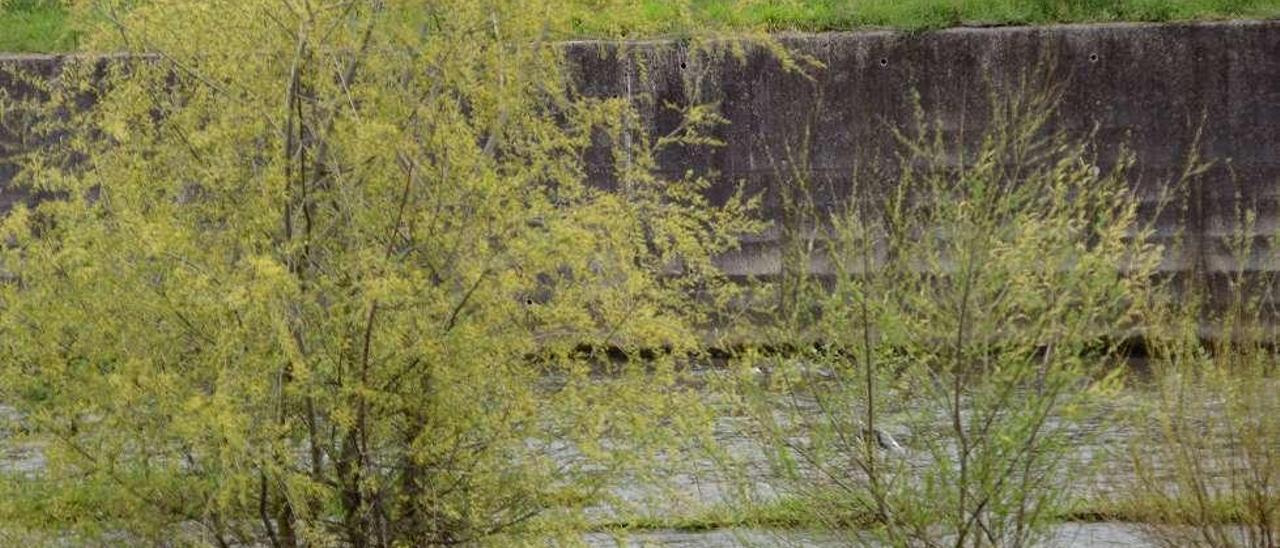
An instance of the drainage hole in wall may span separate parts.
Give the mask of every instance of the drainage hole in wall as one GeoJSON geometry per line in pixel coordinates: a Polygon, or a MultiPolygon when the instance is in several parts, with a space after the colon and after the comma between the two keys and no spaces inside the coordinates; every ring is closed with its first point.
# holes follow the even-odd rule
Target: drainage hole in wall
{"type": "Polygon", "coordinates": [[[1100,59],[1099,58],[1098,54],[1092,52],[1089,56],[1089,61],[1092,63],[1096,62],[1100,59]]]}
{"type": "Polygon", "coordinates": [[[886,58],[882,58],[878,61],[881,67],[886,67],[888,64],[888,59],[886,58]]]}

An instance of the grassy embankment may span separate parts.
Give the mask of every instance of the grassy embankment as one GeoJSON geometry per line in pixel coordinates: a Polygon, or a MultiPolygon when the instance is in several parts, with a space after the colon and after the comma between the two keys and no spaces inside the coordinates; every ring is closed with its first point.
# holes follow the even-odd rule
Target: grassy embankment
{"type": "MultiPolygon", "coordinates": [[[[774,501],[746,505],[728,504],[712,505],[679,515],[662,517],[634,516],[591,524],[592,529],[602,532],[635,532],[655,530],[671,530],[692,532],[725,529],[804,529],[817,530],[838,528],[851,530],[874,525],[874,517],[868,513],[850,506],[847,512],[831,515],[817,511],[812,502],[800,497],[784,497],[774,501]]],[[[1060,522],[1132,523],[1189,525],[1161,511],[1161,505],[1180,501],[1142,500],[1118,501],[1081,499],[1075,502],[1071,511],[1054,517],[1060,522]]],[[[1213,500],[1208,513],[1202,516],[1203,524],[1239,524],[1248,510],[1249,500],[1213,500]]]]}
{"type": "MultiPolygon", "coordinates": [[[[881,28],[923,30],[966,25],[1002,25],[1089,22],[1214,20],[1240,18],[1280,18],[1280,0],[565,0],[572,28],[566,33],[579,37],[658,35],[683,35],[694,29],[797,31],[818,31],[881,28]]],[[[62,52],[76,48],[76,27],[82,24],[56,0],[0,0],[0,52],[62,52]]]]}

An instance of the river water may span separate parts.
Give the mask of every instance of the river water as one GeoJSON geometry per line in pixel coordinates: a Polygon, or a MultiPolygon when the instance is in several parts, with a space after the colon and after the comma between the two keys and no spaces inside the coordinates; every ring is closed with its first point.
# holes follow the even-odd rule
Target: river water
{"type": "MultiPolygon", "coordinates": [[[[733,547],[740,546],[845,546],[867,540],[858,536],[856,531],[839,532],[736,528],[706,531],[652,530],[621,537],[606,533],[594,533],[583,537],[587,544],[594,547],[667,546],[733,547]]],[[[653,501],[668,500],[672,490],[678,495],[678,506],[685,508],[731,503],[736,486],[741,486],[741,479],[734,481],[726,478],[723,467],[705,459],[681,468],[681,473],[672,477],[670,484],[656,490],[643,484],[625,485],[615,493],[653,516],[679,510],[656,507],[653,501]]],[[[748,481],[756,497],[769,498],[781,494],[775,485],[762,446],[745,433],[744,419],[724,417],[717,422],[715,430],[716,438],[732,457],[745,464],[748,481]]],[[[1137,524],[1117,523],[1064,523],[1053,529],[1043,546],[1155,546],[1145,540],[1137,524]]],[[[1080,461],[1095,459],[1129,443],[1129,434],[1114,421],[1097,420],[1078,425],[1081,443],[1074,448],[1073,460],[1080,461]]],[[[0,431],[0,472],[37,473],[43,466],[43,458],[38,446],[18,446],[4,441],[8,434],[0,431]]],[[[1094,478],[1077,478],[1073,483],[1079,494],[1102,494],[1123,486],[1123,472],[1115,468],[1101,467],[1094,478]]],[[[890,421],[885,427],[893,430],[904,445],[911,446],[911,434],[893,426],[890,421]]],[[[611,508],[599,508],[592,512],[600,518],[616,515],[611,508]]],[[[0,405],[0,419],[13,418],[13,410],[0,405]]]]}

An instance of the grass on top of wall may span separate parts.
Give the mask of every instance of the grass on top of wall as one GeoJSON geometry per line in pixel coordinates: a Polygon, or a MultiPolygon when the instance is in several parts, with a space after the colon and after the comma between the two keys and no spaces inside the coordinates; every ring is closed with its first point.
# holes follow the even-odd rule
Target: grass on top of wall
{"type": "Polygon", "coordinates": [[[10,1],[0,0],[0,52],[24,53],[29,52],[61,52],[73,49],[75,45],[75,36],[70,30],[67,12],[55,3],[42,3],[10,1]]]}
{"type": "MultiPolygon", "coordinates": [[[[1210,20],[1241,18],[1263,19],[1280,17],[1280,0],[565,0],[566,20],[565,38],[679,36],[706,30],[828,31],[868,28],[890,28],[916,31],[966,25],[1003,25],[1084,22],[1210,20]]],[[[75,48],[78,23],[59,0],[0,0],[0,52],[64,52],[75,48]]]]}
{"type": "Polygon", "coordinates": [[[1280,17],[1280,0],[685,0],[573,0],[575,31],[584,36],[651,35],[679,35],[701,28],[783,31],[827,31],[869,28],[888,28],[915,31],[961,26],[981,26],[1123,21],[1153,22],[1237,19],[1267,19],[1280,17]]]}

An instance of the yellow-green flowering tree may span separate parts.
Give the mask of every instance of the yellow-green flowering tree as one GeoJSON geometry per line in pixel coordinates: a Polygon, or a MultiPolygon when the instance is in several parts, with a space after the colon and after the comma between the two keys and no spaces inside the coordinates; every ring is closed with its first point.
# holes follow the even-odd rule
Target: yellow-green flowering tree
{"type": "Polygon", "coordinates": [[[698,181],[666,181],[651,175],[650,144],[626,101],[579,97],[562,73],[556,2],[542,0],[194,1],[88,3],[104,22],[87,47],[148,55],[127,61],[68,62],[58,82],[48,83],[48,106],[64,114],[44,131],[50,145],[25,157],[22,181],[57,198],[11,211],[3,218],[0,295],[0,403],[12,409],[8,444],[33,444],[45,458],[38,470],[2,474],[0,533],[51,531],[65,537],[210,543],[410,545],[524,538],[554,526],[554,518],[599,502],[620,470],[636,471],[706,418],[679,384],[681,357],[696,349],[700,308],[685,295],[719,283],[709,258],[748,226],[739,208],[703,208],[698,181]],[[592,146],[612,149],[619,193],[586,185],[584,158],[592,146]],[[602,350],[670,349],[645,362],[599,359],[602,350]]]}

